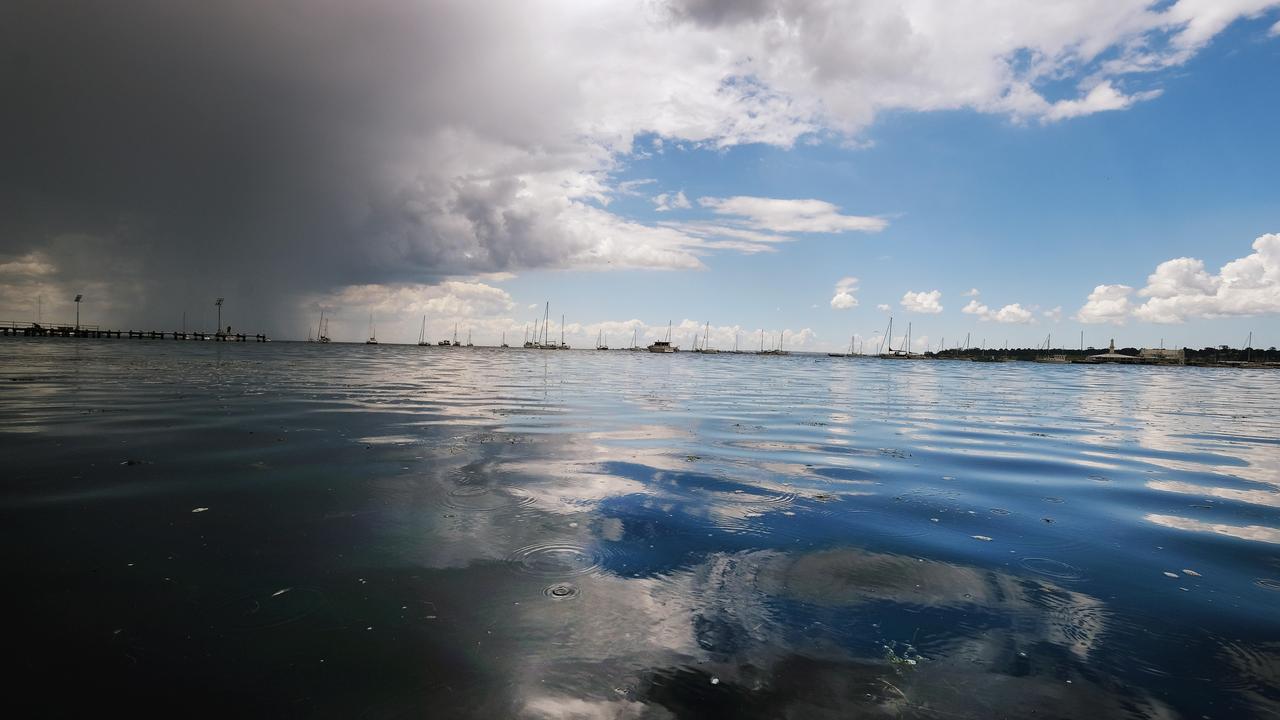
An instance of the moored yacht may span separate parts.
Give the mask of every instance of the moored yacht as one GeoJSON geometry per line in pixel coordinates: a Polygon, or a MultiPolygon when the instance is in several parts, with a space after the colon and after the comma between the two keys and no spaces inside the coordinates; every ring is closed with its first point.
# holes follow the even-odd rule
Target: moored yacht
{"type": "Polygon", "coordinates": [[[673,345],[670,340],[671,332],[671,322],[669,321],[667,336],[665,340],[658,340],[653,342],[647,349],[650,353],[674,353],[679,351],[678,346],[673,345]]]}

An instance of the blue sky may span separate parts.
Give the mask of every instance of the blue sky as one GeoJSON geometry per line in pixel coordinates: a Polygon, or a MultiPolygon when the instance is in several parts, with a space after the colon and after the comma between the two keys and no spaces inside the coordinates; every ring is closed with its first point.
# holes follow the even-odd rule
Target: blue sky
{"type": "Polygon", "coordinates": [[[708,255],[705,270],[632,270],[601,273],[558,271],[530,273],[503,284],[516,298],[538,304],[547,297],[575,323],[638,318],[655,325],[690,319],[746,328],[812,328],[826,347],[840,345],[853,333],[871,335],[893,314],[898,325],[949,344],[972,332],[973,342],[1037,344],[1051,333],[1074,346],[1083,330],[1088,344],[1105,345],[1109,337],[1133,345],[1242,345],[1251,329],[1257,346],[1280,344],[1280,320],[1273,314],[1193,320],[1175,324],[1140,322],[1085,324],[1071,318],[1097,284],[1121,283],[1140,288],[1159,263],[1182,255],[1202,259],[1210,270],[1248,254],[1254,237],[1280,230],[1280,133],[1280,40],[1266,35],[1271,19],[1237,22],[1188,65],[1161,73],[1162,96],[1127,109],[1047,124],[964,110],[887,113],[858,136],[865,146],[854,146],[837,138],[786,148],[754,143],[720,150],[665,143],[659,155],[648,136],[637,141],[643,156],[628,159],[617,174],[618,181],[653,179],[638,196],[618,197],[609,209],[644,222],[703,219],[710,215],[695,198],[740,195],[827,200],[849,214],[882,216],[890,221],[883,232],[805,236],[770,253],[708,255]],[[1034,325],[984,322],[961,312],[973,287],[990,307],[1016,303],[1044,311],[1062,307],[1061,321],[1038,317],[1034,325]],[[934,315],[909,313],[898,304],[904,292],[941,289],[944,312],[934,315]],[[837,311],[828,305],[835,282],[849,275],[859,277],[858,308],[837,311]],[[651,196],[682,191],[695,206],[656,213],[651,196]]]}

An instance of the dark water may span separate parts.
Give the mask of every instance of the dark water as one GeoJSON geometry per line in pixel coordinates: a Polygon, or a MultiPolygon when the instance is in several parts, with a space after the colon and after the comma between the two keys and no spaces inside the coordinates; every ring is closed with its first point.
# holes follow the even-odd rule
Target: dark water
{"type": "Polygon", "coordinates": [[[171,715],[375,718],[436,717],[924,717],[1280,717],[1280,373],[1220,370],[868,361],[791,356],[783,358],[284,344],[230,346],[154,341],[7,340],[0,343],[0,559],[5,567],[7,703],[31,715],[57,715],[77,706],[171,715]]]}

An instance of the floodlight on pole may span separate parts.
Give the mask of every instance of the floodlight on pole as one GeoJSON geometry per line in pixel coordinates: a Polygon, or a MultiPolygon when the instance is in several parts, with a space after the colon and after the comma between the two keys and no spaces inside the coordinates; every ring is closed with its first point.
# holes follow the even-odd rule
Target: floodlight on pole
{"type": "Polygon", "coordinates": [[[74,301],[76,304],[76,330],[78,334],[80,323],[79,319],[80,315],[80,304],[84,295],[78,293],[75,297],[74,301]]]}
{"type": "Polygon", "coordinates": [[[218,297],[215,302],[217,309],[217,321],[216,334],[222,334],[221,317],[221,308],[224,301],[224,297],[218,297]]]}

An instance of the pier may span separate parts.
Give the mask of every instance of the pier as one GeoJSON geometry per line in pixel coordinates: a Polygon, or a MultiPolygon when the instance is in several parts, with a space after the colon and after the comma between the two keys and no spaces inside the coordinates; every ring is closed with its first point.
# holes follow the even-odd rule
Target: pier
{"type": "Polygon", "coordinates": [[[30,322],[0,321],[0,336],[9,337],[46,337],[110,339],[141,339],[234,342],[270,342],[266,334],[255,334],[220,332],[133,330],[108,329],[95,325],[81,325],[77,326],[62,324],[46,325],[30,322]]]}

